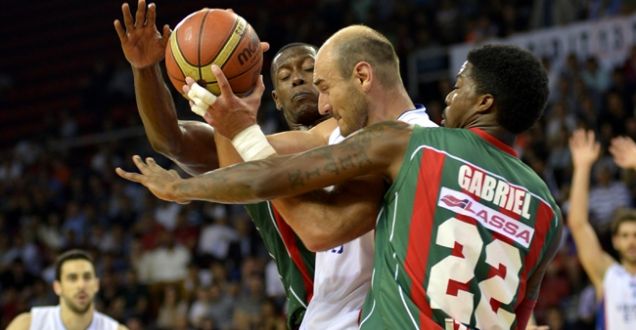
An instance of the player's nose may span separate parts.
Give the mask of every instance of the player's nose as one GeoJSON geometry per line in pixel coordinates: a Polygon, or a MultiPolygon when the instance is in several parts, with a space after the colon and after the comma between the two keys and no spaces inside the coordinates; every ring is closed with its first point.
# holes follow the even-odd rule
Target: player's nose
{"type": "Polygon", "coordinates": [[[292,77],[292,83],[293,87],[299,86],[305,84],[306,82],[301,75],[297,74],[292,77]]]}

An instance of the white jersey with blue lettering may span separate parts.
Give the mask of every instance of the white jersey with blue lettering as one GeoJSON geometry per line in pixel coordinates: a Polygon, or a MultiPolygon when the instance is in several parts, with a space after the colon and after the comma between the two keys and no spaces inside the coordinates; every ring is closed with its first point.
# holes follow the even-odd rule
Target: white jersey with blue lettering
{"type": "MultiPolygon", "coordinates": [[[[371,231],[351,241],[333,249],[316,253],[314,279],[314,292],[313,297],[307,307],[300,329],[305,330],[323,329],[338,330],[358,329],[358,319],[360,311],[369,289],[373,267],[374,245],[374,231],[371,231]]],[[[431,121],[423,106],[416,109],[407,111],[400,115],[397,120],[425,127],[437,127],[435,123],[431,121]]],[[[338,127],[330,135],[329,144],[336,144],[344,140],[338,127]]]]}
{"type": "MultiPolygon", "coordinates": [[[[33,307],[30,312],[31,316],[31,322],[29,330],[66,330],[66,328],[62,322],[60,306],[41,307],[33,307]]],[[[93,318],[89,326],[86,330],[118,330],[119,323],[110,317],[96,311],[94,311],[93,318]]]]}
{"type": "Polygon", "coordinates": [[[610,266],[606,272],[603,281],[603,300],[601,306],[600,314],[597,320],[597,329],[602,330],[632,330],[636,329],[636,276],[629,273],[624,267],[617,263],[610,266]]]}

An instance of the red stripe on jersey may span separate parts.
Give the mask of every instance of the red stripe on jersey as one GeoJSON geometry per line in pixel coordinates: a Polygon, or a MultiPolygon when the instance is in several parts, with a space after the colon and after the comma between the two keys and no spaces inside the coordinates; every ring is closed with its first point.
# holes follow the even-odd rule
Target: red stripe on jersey
{"type": "Polygon", "coordinates": [[[490,134],[478,128],[470,128],[469,130],[488,142],[503,151],[513,156],[514,157],[518,157],[517,153],[513,148],[497,138],[490,134]]]}
{"type": "Polygon", "coordinates": [[[418,308],[420,328],[425,329],[440,329],[439,325],[433,322],[431,309],[427,301],[424,283],[431,239],[432,226],[436,208],[445,157],[445,155],[429,149],[423,149],[414,199],[414,206],[409,231],[408,243],[404,267],[411,280],[410,297],[418,308]]]}
{"type": "Polygon", "coordinates": [[[306,294],[306,302],[309,303],[313,296],[313,276],[310,276],[306,266],[304,263],[296,242],[297,237],[293,231],[285,221],[275,207],[272,204],[272,209],[283,243],[286,247],[290,255],[293,262],[299,270],[302,276],[306,294]]]}
{"type": "MultiPolygon", "coordinates": [[[[540,200],[535,217],[535,233],[528,252],[525,257],[523,270],[520,276],[520,284],[517,296],[517,312],[519,311],[519,305],[526,299],[528,275],[529,271],[537,266],[542,249],[545,243],[546,236],[554,218],[554,214],[551,208],[547,204],[540,200]]],[[[518,319],[518,324],[525,323],[518,319]]],[[[525,316],[517,313],[517,317],[525,316]]]]}

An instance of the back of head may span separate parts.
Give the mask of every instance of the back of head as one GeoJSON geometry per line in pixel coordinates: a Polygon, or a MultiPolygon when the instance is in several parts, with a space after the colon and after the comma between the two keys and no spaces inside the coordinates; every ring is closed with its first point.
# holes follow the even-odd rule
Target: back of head
{"type": "Polygon", "coordinates": [[[543,112],[548,98],[548,79],[547,74],[540,61],[529,52],[518,47],[506,45],[486,45],[470,51],[467,58],[468,62],[472,64],[472,77],[476,83],[478,94],[493,94],[497,111],[497,120],[500,125],[511,133],[518,134],[530,128],[539,118],[543,112]]]}
{"type": "Polygon", "coordinates": [[[77,249],[73,249],[65,252],[58,257],[55,262],[55,279],[60,282],[61,278],[61,271],[64,263],[68,261],[77,260],[85,260],[92,264],[94,269],[94,262],[91,256],[85,251],[77,249]]]}
{"type": "Polygon", "coordinates": [[[342,29],[335,33],[330,39],[330,43],[338,62],[337,67],[343,77],[347,77],[351,76],[353,69],[357,63],[364,61],[369,63],[374,69],[380,83],[385,87],[389,88],[402,85],[399,68],[399,60],[393,46],[389,40],[379,32],[366,26],[360,25],[353,25],[342,29]]]}

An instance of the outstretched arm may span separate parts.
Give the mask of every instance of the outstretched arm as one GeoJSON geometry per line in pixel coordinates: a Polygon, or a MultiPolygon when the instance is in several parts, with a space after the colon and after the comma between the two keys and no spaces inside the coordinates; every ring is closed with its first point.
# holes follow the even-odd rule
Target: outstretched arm
{"type": "Polygon", "coordinates": [[[399,122],[384,122],[365,128],[340,144],[318,148],[300,154],[272,157],[264,160],[244,163],[213,171],[197,177],[182,179],[157,165],[151,157],[144,162],[138,155],[132,158],[141,173],[130,173],[119,168],[115,169],[121,177],[144,185],[159,198],[170,201],[186,202],[192,200],[200,200],[224,203],[238,203],[255,202],[305,193],[327,186],[336,184],[362,175],[373,174],[393,178],[397,173],[412,130],[408,124],[399,122]]]}
{"type": "Polygon", "coordinates": [[[595,233],[589,221],[588,211],[589,189],[590,172],[593,164],[599,156],[600,146],[595,140],[594,132],[580,129],[575,131],[569,142],[574,168],[570,199],[570,206],[567,219],[569,227],[575,241],[579,257],[584,268],[595,287],[598,295],[601,293],[604,274],[614,260],[603,250],[595,233]]]}
{"type": "Polygon", "coordinates": [[[165,48],[171,32],[168,26],[164,25],[161,34],[156,26],[156,5],[151,3],[147,7],[145,0],[139,0],[134,19],[127,3],[122,4],[123,25],[118,19],[113,22],[119,38],[124,55],[131,65],[133,72],[137,105],[148,139],[153,149],[171,159],[190,174],[200,174],[218,167],[213,137],[214,131],[212,127],[205,123],[196,121],[178,121],[175,105],[169,90],[162,77],[160,63],[164,56],[165,48]]]}

